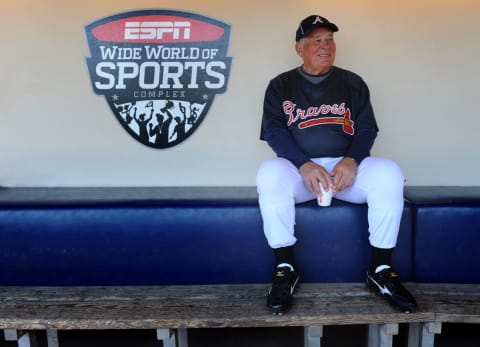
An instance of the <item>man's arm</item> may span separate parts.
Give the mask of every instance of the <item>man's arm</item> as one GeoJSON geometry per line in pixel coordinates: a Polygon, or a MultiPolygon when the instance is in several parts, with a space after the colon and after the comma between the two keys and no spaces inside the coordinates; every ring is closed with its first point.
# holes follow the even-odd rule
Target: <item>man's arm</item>
{"type": "Polygon", "coordinates": [[[286,118],[282,106],[283,100],[281,83],[278,79],[270,82],[265,93],[261,132],[260,138],[266,141],[278,157],[284,158],[290,161],[298,168],[311,159],[299,148],[299,147],[288,130],[286,118]]]}
{"type": "Polygon", "coordinates": [[[352,87],[357,90],[353,97],[353,101],[356,115],[355,126],[355,132],[350,146],[345,155],[345,157],[349,157],[355,159],[357,165],[359,165],[364,158],[369,156],[378,132],[378,128],[371,103],[369,89],[363,80],[359,77],[358,84],[360,85],[352,87]]]}

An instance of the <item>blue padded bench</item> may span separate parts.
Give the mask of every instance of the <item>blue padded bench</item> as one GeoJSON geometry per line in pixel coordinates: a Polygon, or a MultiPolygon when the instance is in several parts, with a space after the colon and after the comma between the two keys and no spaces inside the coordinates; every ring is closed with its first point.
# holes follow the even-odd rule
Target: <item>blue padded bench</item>
{"type": "Polygon", "coordinates": [[[480,283],[480,187],[411,186],[405,188],[405,197],[411,203],[413,211],[414,249],[413,258],[414,282],[480,283]]]}
{"type": "Polygon", "coordinates": [[[304,282],[295,296],[296,303],[287,315],[273,317],[264,304],[273,264],[273,255],[265,240],[255,187],[172,187],[167,188],[0,188],[0,330],[24,347],[38,329],[46,329],[48,347],[59,347],[57,329],[154,329],[165,346],[189,347],[187,329],[221,327],[304,327],[305,347],[319,346],[324,325],[351,324],[368,324],[368,346],[391,346],[401,323],[408,323],[408,346],[434,347],[434,334],[439,334],[443,323],[480,323],[480,287],[475,284],[441,283],[412,283],[412,281],[453,281],[478,282],[479,189],[434,188],[406,187],[406,201],[394,263],[419,303],[419,312],[408,314],[398,312],[367,290],[363,282],[370,255],[367,226],[367,207],[334,200],[331,207],[319,208],[314,200],[297,206],[297,227],[298,240],[296,251],[304,282]]]}
{"type": "MultiPolygon", "coordinates": [[[[193,187],[135,188],[0,188],[0,285],[41,286],[144,285],[270,283],[273,255],[264,238],[255,187],[193,187]]],[[[320,209],[314,201],[299,205],[297,209],[297,231],[299,238],[296,251],[304,282],[363,282],[369,258],[366,205],[356,205],[334,200],[332,207],[320,209]]],[[[396,266],[407,281],[412,279],[412,247],[411,206],[406,203],[399,240],[394,256],[396,266]]]]}

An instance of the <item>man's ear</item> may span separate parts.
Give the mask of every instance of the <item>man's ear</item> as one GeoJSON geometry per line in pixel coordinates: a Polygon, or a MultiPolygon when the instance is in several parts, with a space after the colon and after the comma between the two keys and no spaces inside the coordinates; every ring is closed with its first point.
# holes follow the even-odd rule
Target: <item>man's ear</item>
{"type": "Polygon", "coordinates": [[[303,57],[303,46],[301,42],[296,42],[295,45],[295,49],[297,53],[300,57],[303,57]]]}

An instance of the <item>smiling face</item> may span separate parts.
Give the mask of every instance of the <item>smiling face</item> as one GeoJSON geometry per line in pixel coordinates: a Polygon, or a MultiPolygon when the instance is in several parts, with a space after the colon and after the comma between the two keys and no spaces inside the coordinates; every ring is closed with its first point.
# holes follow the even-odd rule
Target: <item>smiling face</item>
{"type": "Polygon", "coordinates": [[[319,28],[312,31],[309,35],[297,42],[295,46],[297,53],[303,60],[303,69],[307,74],[318,75],[323,74],[328,72],[334,63],[336,51],[336,46],[334,40],[334,34],[329,28],[319,28]]]}

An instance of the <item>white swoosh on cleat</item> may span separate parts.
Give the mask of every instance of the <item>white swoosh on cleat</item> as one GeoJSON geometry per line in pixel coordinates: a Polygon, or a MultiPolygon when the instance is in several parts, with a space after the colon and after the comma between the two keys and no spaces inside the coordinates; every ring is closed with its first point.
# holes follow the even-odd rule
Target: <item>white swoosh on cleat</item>
{"type": "Polygon", "coordinates": [[[389,294],[387,295],[392,295],[392,294],[389,289],[385,286],[382,286],[369,275],[370,280],[378,287],[382,295],[389,294]]]}
{"type": "Polygon", "coordinates": [[[294,291],[299,280],[299,277],[297,277],[297,278],[293,285],[290,289],[290,294],[293,295],[294,291]]]}

